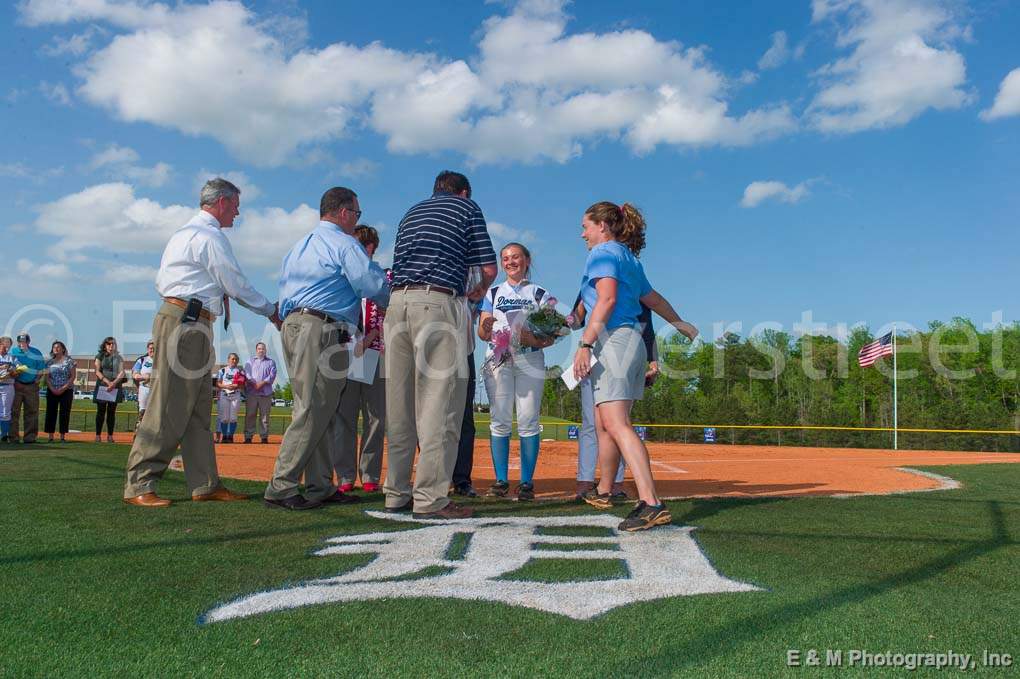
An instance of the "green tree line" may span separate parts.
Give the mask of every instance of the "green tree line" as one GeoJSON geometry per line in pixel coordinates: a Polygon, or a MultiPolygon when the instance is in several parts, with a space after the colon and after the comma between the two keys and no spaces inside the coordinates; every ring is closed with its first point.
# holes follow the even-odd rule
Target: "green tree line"
{"type": "MultiPolygon", "coordinates": [[[[828,335],[806,335],[796,338],[782,331],[768,330],[746,339],[729,332],[714,342],[690,342],[677,334],[657,341],[663,374],[634,407],[632,419],[635,423],[682,424],[874,427],[893,427],[892,357],[883,357],[872,367],[860,368],[857,359],[860,348],[876,338],[865,328],[856,327],[843,341],[828,335]]],[[[898,334],[898,424],[899,428],[995,430],[1020,431],[1020,325],[1014,324],[983,331],[962,317],[948,323],[932,322],[926,330],[898,334]]],[[[892,447],[892,433],[777,429],[727,430],[723,425],[717,435],[725,443],[875,447],[892,447]]],[[[922,433],[899,433],[899,448],[1020,451],[1020,438],[1010,435],[922,433]]],[[[548,379],[545,386],[543,414],[580,421],[579,392],[567,390],[560,379],[548,379]]],[[[650,433],[651,440],[701,442],[702,429],[654,429],[650,433]]]]}

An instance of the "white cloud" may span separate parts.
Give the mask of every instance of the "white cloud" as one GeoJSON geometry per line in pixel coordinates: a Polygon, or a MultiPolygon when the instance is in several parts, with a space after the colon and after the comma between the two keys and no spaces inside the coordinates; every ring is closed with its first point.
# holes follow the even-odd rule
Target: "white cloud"
{"type": "Polygon", "coordinates": [[[165,185],[169,180],[172,174],[172,168],[168,163],[160,162],[151,167],[140,166],[136,164],[140,159],[139,154],[133,149],[112,144],[105,149],[93,155],[88,165],[89,170],[102,172],[112,180],[127,181],[151,187],[159,187],[165,185]]]}
{"type": "Polygon", "coordinates": [[[136,197],[132,186],[119,182],[92,186],[38,207],[39,216],[34,224],[38,232],[56,240],[48,251],[52,256],[63,259],[64,255],[85,250],[108,253],[160,252],[173,231],[194,216],[195,209],[177,205],[165,207],[149,199],[136,197]]]}
{"type": "Polygon", "coordinates": [[[108,262],[103,265],[103,280],[108,283],[113,284],[143,283],[154,284],[157,271],[156,267],[149,266],[117,263],[119,262],[108,262]]]}
{"type": "Polygon", "coordinates": [[[175,5],[103,0],[27,0],[20,7],[21,21],[30,25],[102,22],[112,25],[119,34],[91,53],[75,72],[82,80],[78,95],[128,121],[143,121],[218,140],[238,157],[264,167],[320,157],[314,150],[365,125],[386,137],[389,150],[404,153],[460,151],[476,163],[552,160],[562,162],[582,154],[586,144],[622,139],[637,152],[648,152],[660,144],[704,146],[750,144],[796,128],[788,108],[780,103],[736,114],[729,110],[732,83],[706,61],[705,50],[658,39],[641,29],[569,34],[562,0],[525,0],[508,13],[487,19],[479,32],[477,57],[464,60],[388,49],[377,43],[359,46],[336,42],[320,49],[304,47],[301,21],[275,29],[240,3],[223,1],[204,5],[175,5]],[[223,64],[235,65],[230,78],[199,77],[223,64]]]}
{"type": "MultiPolygon", "coordinates": [[[[162,205],[147,198],[137,197],[133,187],[124,183],[109,183],[92,186],[36,208],[39,214],[34,225],[36,231],[56,241],[47,252],[59,262],[94,261],[96,254],[121,255],[160,254],[171,234],[195,215],[197,208],[180,205],[162,205]],[[91,253],[87,261],[81,258],[82,251],[91,253]]],[[[243,269],[258,268],[274,271],[278,268],[287,249],[316,226],[319,217],[318,210],[303,204],[290,211],[276,207],[246,209],[242,203],[241,214],[236,223],[237,228],[224,230],[243,269]]],[[[151,281],[156,273],[152,267],[139,264],[124,264],[123,260],[100,263],[106,281],[122,283],[151,281]]]]}
{"type": "Polygon", "coordinates": [[[489,221],[487,224],[487,229],[497,246],[513,241],[522,243],[526,245],[534,243],[538,240],[537,234],[531,230],[514,228],[499,222],[489,221]]]}
{"type": "Polygon", "coordinates": [[[810,180],[802,182],[791,188],[781,181],[754,181],[746,187],[740,205],[745,208],[751,208],[756,207],[766,200],[774,200],[790,204],[796,204],[806,197],[809,193],[810,180]]]}
{"type": "Polygon", "coordinates": [[[347,162],[341,163],[338,174],[342,177],[357,179],[372,176],[379,170],[380,165],[372,160],[365,158],[360,158],[347,162]]]}
{"type": "Polygon", "coordinates": [[[384,269],[392,267],[393,256],[394,252],[394,246],[390,244],[385,246],[381,245],[374,255],[373,259],[384,269]]]}
{"type": "Polygon", "coordinates": [[[51,168],[33,168],[21,162],[13,163],[0,163],[0,177],[5,177],[17,179],[25,179],[30,180],[34,183],[39,184],[45,183],[47,180],[61,176],[64,172],[64,167],[60,166],[51,168]]]}
{"type": "Polygon", "coordinates": [[[56,57],[67,55],[80,57],[87,53],[91,48],[93,40],[98,36],[105,35],[105,31],[96,26],[90,26],[86,31],[66,37],[60,36],[54,36],[49,45],[42,48],[42,53],[47,56],[56,57]]]}
{"type": "Polygon", "coordinates": [[[20,19],[29,26],[37,26],[47,24],[61,24],[85,21],[107,21],[120,27],[137,28],[164,19],[169,16],[168,8],[162,4],[140,4],[132,1],[106,0],[25,0],[19,4],[20,19]]]}
{"type": "Polygon", "coordinates": [[[1010,116],[1020,115],[1020,67],[1012,71],[1003,79],[995,100],[991,108],[981,112],[980,116],[982,120],[989,121],[1010,116]]]}
{"type": "Polygon", "coordinates": [[[52,102],[62,106],[71,106],[71,96],[66,86],[61,83],[50,83],[42,80],[39,84],[39,90],[46,98],[52,102]]]}
{"type": "Polygon", "coordinates": [[[71,278],[73,274],[70,268],[64,262],[47,262],[38,264],[33,261],[26,258],[23,258],[16,261],[16,269],[19,274],[26,275],[37,276],[49,280],[65,280],[71,278]]]}
{"type": "Polygon", "coordinates": [[[135,163],[140,159],[139,154],[133,149],[126,147],[122,147],[115,144],[112,144],[104,150],[94,155],[91,160],[89,165],[92,170],[113,165],[123,165],[135,163]]]}
{"type": "Polygon", "coordinates": [[[253,202],[262,195],[260,188],[250,180],[247,174],[241,171],[216,172],[207,170],[203,168],[196,175],[193,184],[193,193],[197,204],[200,191],[204,184],[211,179],[219,177],[227,180],[234,184],[241,191],[242,211],[244,206],[253,202]]]}
{"type": "Polygon", "coordinates": [[[294,243],[316,227],[319,221],[319,211],[305,204],[300,205],[292,211],[277,207],[245,210],[242,203],[240,224],[237,230],[230,229],[224,230],[231,242],[235,253],[242,267],[255,267],[275,271],[281,264],[284,256],[294,243]]]}
{"type": "MultiPolygon", "coordinates": [[[[180,205],[163,205],[149,199],[136,196],[134,188],[126,183],[109,183],[93,186],[37,207],[39,215],[34,224],[36,232],[45,235],[53,242],[47,253],[56,260],[55,264],[66,268],[68,262],[88,262],[95,264],[97,255],[131,256],[131,262],[108,260],[99,262],[98,267],[103,273],[103,280],[110,283],[152,282],[156,270],[150,266],[136,263],[140,254],[160,255],[171,234],[195,215],[197,208],[180,205]],[[90,254],[86,260],[82,256],[82,252],[90,254]]],[[[303,204],[290,211],[276,207],[246,210],[242,202],[241,214],[236,223],[237,228],[224,230],[243,269],[277,270],[286,251],[319,223],[318,210],[303,204]]]]}
{"type": "Polygon", "coordinates": [[[59,263],[38,264],[31,260],[23,258],[17,260],[12,267],[0,268],[0,287],[9,298],[29,301],[34,303],[40,300],[57,300],[64,304],[77,296],[77,286],[69,285],[67,280],[74,276],[67,265],[59,263]],[[24,284],[28,277],[31,281],[31,285],[24,284]]]}
{"type": "Polygon", "coordinates": [[[813,22],[832,21],[838,25],[837,47],[852,50],[849,55],[825,66],[816,73],[824,84],[807,111],[813,126],[822,131],[844,133],[903,125],[931,108],[938,110],[958,108],[969,102],[970,96],[965,90],[966,70],[963,56],[952,47],[952,41],[966,36],[966,29],[957,24],[947,11],[933,0],[813,0],[813,22]]]}
{"type": "Polygon", "coordinates": [[[772,34],[772,43],[770,47],[758,61],[758,68],[761,70],[766,70],[778,68],[788,61],[791,55],[788,45],[788,39],[785,31],[779,31],[772,34]]]}

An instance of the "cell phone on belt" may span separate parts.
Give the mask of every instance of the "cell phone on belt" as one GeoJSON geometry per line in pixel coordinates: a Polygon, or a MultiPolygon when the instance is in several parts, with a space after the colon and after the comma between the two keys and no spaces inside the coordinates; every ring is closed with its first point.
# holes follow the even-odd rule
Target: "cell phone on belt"
{"type": "Polygon", "coordinates": [[[203,309],[203,305],[202,301],[196,298],[190,298],[184,314],[182,318],[182,323],[188,323],[197,322],[203,309]]]}

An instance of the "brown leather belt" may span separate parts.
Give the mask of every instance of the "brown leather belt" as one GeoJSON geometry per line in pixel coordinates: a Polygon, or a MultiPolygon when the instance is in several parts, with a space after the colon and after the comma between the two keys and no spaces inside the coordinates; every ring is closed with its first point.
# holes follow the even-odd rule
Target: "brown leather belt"
{"type": "MultiPolygon", "coordinates": [[[[334,324],[339,322],[323,312],[312,308],[302,307],[293,309],[287,313],[285,318],[295,314],[300,314],[309,315],[320,319],[324,321],[328,324],[334,324]]],[[[344,328],[340,328],[338,341],[342,344],[348,343],[351,339],[349,331],[344,328]]]]}
{"type": "MultiPolygon", "coordinates": [[[[187,310],[188,305],[188,301],[180,298],[172,297],[163,297],[164,302],[187,310]]],[[[207,310],[203,308],[199,315],[203,319],[212,322],[216,317],[207,310]]]]}
{"type": "Polygon", "coordinates": [[[423,283],[414,283],[410,284],[397,286],[393,290],[405,290],[420,290],[433,291],[449,295],[454,297],[458,295],[454,290],[441,286],[423,283]]]}

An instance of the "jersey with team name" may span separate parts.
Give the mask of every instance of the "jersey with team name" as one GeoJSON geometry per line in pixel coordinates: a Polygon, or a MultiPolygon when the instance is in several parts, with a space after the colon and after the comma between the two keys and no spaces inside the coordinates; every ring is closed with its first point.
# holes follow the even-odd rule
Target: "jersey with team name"
{"type": "MultiPolygon", "coordinates": [[[[490,313],[494,316],[493,334],[510,327],[512,332],[516,332],[524,320],[524,312],[539,307],[548,295],[548,291],[529,281],[524,281],[515,287],[508,280],[500,284],[490,288],[482,302],[481,311],[490,313]]],[[[494,343],[489,341],[486,355],[491,355],[494,350],[494,343]]],[[[523,351],[532,351],[530,347],[523,351]]]]}

